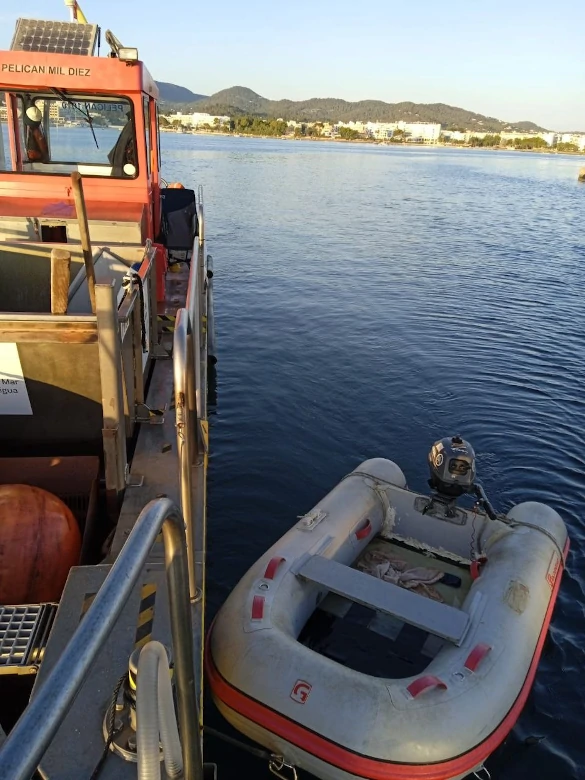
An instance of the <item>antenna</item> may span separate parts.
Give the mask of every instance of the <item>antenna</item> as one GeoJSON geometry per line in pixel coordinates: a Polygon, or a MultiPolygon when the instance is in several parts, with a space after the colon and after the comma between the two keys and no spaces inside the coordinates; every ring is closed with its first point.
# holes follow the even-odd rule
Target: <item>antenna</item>
{"type": "Polygon", "coordinates": [[[65,0],[65,6],[69,8],[70,12],[70,19],[72,22],[76,21],[76,4],[77,6],[76,0],[65,0]]]}

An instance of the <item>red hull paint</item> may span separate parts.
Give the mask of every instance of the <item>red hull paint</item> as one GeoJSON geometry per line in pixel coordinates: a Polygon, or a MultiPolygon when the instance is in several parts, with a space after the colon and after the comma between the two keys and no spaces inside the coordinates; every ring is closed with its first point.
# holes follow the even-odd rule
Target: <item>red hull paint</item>
{"type": "MultiPolygon", "coordinates": [[[[211,658],[210,640],[213,624],[208,633],[205,658],[205,668],[213,695],[231,709],[258,725],[319,759],[348,773],[371,780],[448,780],[469,773],[486,760],[505,739],[514,726],[522,711],[532,686],[552,616],[562,576],[564,565],[558,572],[534,655],[522,688],[514,704],[504,719],[491,735],[479,745],[466,753],[450,760],[428,765],[396,763],[374,759],[350,751],[270,709],[232,686],[221,675],[211,658]]],[[[565,562],[569,549],[569,541],[567,541],[563,557],[565,562]]]]}

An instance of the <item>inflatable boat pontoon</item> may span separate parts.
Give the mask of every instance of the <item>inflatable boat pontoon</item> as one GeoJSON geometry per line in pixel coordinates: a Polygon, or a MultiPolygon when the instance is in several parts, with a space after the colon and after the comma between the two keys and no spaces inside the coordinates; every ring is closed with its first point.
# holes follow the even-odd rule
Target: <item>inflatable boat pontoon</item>
{"type": "Polygon", "coordinates": [[[517,505],[504,516],[496,515],[476,480],[472,448],[456,436],[435,444],[429,457],[434,493],[431,497],[408,491],[403,471],[388,459],[369,459],[352,472],[254,564],[227,599],[210,629],[205,664],[214,700],[222,714],[237,729],[281,757],[288,766],[304,768],[323,780],[416,780],[455,780],[477,771],[514,726],[529,694],[555,603],[568,549],[567,531],[561,518],[551,507],[533,501],[517,505]],[[455,504],[461,493],[476,493],[479,503],[469,510],[455,504]]]}

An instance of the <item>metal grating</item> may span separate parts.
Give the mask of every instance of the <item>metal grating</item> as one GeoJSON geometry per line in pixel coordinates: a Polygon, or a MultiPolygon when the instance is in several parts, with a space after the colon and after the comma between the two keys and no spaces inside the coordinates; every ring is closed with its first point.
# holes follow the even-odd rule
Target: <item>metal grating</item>
{"type": "Polygon", "coordinates": [[[97,25],[18,18],[10,50],[93,56],[97,37],[97,25]]]}
{"type": "Polygon", "coordinates": [[[39,662],[56,609],[55,605],[49,604],[33,604],[29,605],[0,606],[0,674],[7,672],[9,667],[22,667],[39,662]]]}

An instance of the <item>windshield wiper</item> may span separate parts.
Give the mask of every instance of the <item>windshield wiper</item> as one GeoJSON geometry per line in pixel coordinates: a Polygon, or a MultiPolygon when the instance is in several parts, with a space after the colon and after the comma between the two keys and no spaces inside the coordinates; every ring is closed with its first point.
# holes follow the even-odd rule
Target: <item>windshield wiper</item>
{"type": "Polygon", "coordinates": [[[89,125],[97,148],[99,149],[98,143],[94,129],[92,119],[88,109],[85,111],[61,90],[51,86],[51,91],[79,112],[85,118],[89,125]]]}

